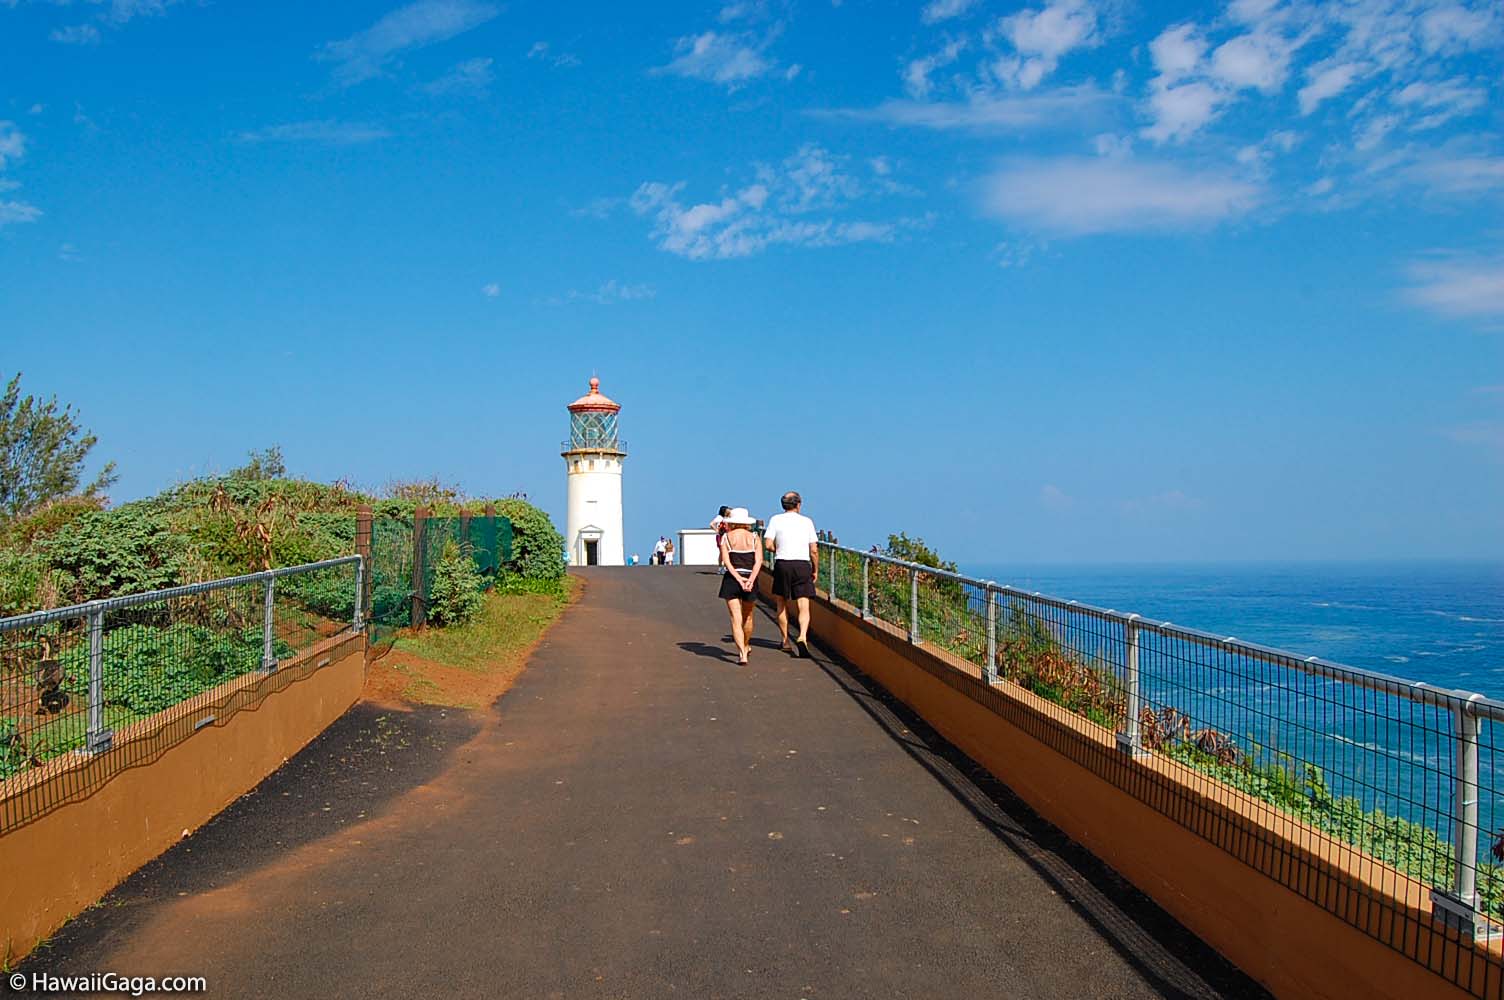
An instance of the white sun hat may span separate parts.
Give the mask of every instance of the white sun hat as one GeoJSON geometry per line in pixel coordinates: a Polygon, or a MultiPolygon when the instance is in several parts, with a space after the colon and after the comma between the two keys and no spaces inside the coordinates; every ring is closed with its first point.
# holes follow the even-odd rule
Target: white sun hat
{"type": "Polygon", "coordinates": [[[747,508],[741,507],[731,508],[729,513],[721,519],[724,524],[751,525],[756,523],[756,519],[750,515],[747,508]]]}

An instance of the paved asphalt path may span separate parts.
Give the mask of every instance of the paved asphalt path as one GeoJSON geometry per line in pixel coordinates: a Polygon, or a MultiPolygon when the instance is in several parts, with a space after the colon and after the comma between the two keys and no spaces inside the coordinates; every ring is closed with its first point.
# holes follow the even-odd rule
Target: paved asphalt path
{"type": "Polygon", "coordinates": [[[751,665],[736,667],[715,577],[693,568],[587,569],[585,595],[550,632],[515,687],[487,712],[390,712],[361,705],[263,786],[126,883],[21,966],[23,971],[204,975],[218,996],[711,997],[1260,997],[1259,990],[1168,917],[1036,817],[844,664],[792,659],[775,650],[776,628],[763,616],[751,665]]]}

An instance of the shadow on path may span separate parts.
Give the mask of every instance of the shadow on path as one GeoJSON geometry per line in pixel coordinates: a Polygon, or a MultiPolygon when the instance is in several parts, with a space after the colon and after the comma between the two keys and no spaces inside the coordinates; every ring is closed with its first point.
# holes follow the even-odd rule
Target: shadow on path
{"type": "Polygon", "coordinates": [[[820,645],[817,636],[811,644],[820,651],[813,661],[881,726],[888,736],[923,766],[1002,843],[1040,875],[1134,967],[1167,997],[1184,998],[1268,998],[1270,994],[1106,864],[1044,819],[1002,782],[943,737],[920,716],[849,662],[820,645]]]}

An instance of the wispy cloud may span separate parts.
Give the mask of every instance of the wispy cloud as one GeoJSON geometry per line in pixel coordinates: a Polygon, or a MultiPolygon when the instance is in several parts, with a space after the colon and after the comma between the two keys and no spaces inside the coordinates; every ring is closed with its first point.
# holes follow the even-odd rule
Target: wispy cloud
{"type": "Polygon", "coordinates": [[[56,29],[49,33],[48,37],[52,41],[64,44],[81,45],[91,45],[98,44],[102,37],[98,28],[91,24],[80,24],[56,29]]]}
{"type": "Polygon", "coordinates": [[[978,0],[930,0],[921,10],[921,21],[927,24],[931,24],[955,18],[965,14],[975,6],[978,0]]]}
{"type": "Polygon", "coordinates": [[[890,99],[872,108],[821,109],[809,112],[812,116],[839,118],[937,130],[962,130],[978,132],[1016,132],[1069,129],[1098,118],[1120,99],[1090,85],[1000,96],[978,95],[964,101],[935,101],[890,99]]]}
{"type": "Polygon", "coordinates": [[[577,55],[567,52],[560,53],[552,51],[549,43],[545,41],[536,41],[530,48],[527,54],[528,60],[543,61],[557,68],[564,69],[576,68],[581,65],[581,60],[577,55]]]}
{"type": "Polygon", "coordinates": [[[42,216],[41,210],[28,202],[0,200],[0,228],[13,224],[33,222],[42,216]]]}
{"type": "Polygon", "coordinates": [[[390,137],[393,133],[381,126],[324,119],[280,124],[240,133],[237,137],[240,141],[249,143],[302,142],[335,145],[354,145],[376,141],[390,137]]]}
{"type": "Polygon", "coordinates": [[[500,296],[501,292],[501,287],[499,283],[495,282],[490,282],[483,285],[480,292],[487,298],[496,298],[500,296]]]}
{"type": "Polygon", "coordinates": [[[473,58],[458,63],[442,76],[422,86],[422,91],[434,96],[449,96],[453,95],[479,97],[487,94],[494,80],[493,58],[473,58]]]}
{"type": "Polygon", "coordinates": [[[444,41],[469,31],[493,19],[500,12],[496,6],[477,0],[417,0],[386,14],[371,26],[345,39],[325,44],[317,57],[334,64],[333,75],[335,83],[341,86],[351,86],[378,76],[404,52],[444,41]]]}
{"type": "MultiPolygon", "coordinates": [[[[14,123],[9,121],[0,121],[0,172],[25,156],[27,142],[26,137],[14,123]]],[[[41,217],[42,213],[36,206],[22,200],[0,200],[0,228],[10,225],[31,222],[41,217]]],[[[0,193],[12,191],[20,186],[18,182],[0,176],[0,193]]]]}
{"type": "Polygon", "coordinates": [[[572,290],[567,297],[572,301],[584,301],[602,305],[612,305],[625,302],[649,300],[656,297],[656,289],[646,284],[621,282],[613,278],[604,282],[593,291],[572,290]]]}
{"type": "Polygon", "coordinates": [[[655,68],[652,72],[701,80],[723,86],[733,91],[776,69],[776,62],[764,54],[776,31],[760,38],[747,33],[730,33],[707,31],[697,35],[682,37],[675,41],[673,59],[666,65],[655,68]]]}
{"type": "Polygon", "coordinates": [[[1263,192],[1257,183],[1211,170],[1194,171],[1169,162],[1108,158],[1055,157],[1014,160],[986,177],[981,193],[984,212],[1027,229],[1068,236],[1118,232],[1165,231],[1209,226],[1244,214],[1257,204],[1263,192]]]}
{"type": "Polygon", "coordinates": [[[927,221],[904,218],[892,221],[853,220],[836,216],[867,191],[863,183],[847,171],[845,161],[810,143],[777,165],[758,165],[752,182],[726,193],[717,200],[687,204],[681,199],[685,184],[643,183],[630,199],[631,210],[653,222],[651,234],[662,250],[694,260],[725,259],[749,256],[778,245],[823,247],[865,242],[892,242],[902,233],[927,221]]]}
{"type": "Polygon", "coordinates": [[[1444,256],[1413,262],[1407,270],[1412,283],[1405,291],[1406,298],[1415,304],[1446,317],[1492,321],[1504,321],[1504,257],[1483,258],[1460,256],[1444,256]]]}

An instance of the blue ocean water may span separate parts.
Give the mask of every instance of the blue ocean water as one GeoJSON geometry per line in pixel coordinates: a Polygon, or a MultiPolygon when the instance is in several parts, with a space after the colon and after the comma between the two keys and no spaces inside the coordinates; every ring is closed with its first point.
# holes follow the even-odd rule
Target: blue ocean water
{"type": "Polygon", "coordinates": [[[962,572],[1023,589],[1192,627],[1414,680],[1504,698],[1504,563],[1462,562],[1417,563],[1095,566],[963,565],[962,572]]]}
{"type": "MultiPolygon", "coordinates": [[[[1400,564],[1165,566],[963,566],[964,573],[1017,588],[1173,623],[1429,684],[1504,698],[1504,563],[1408,563],[1400,564]]],[[[1261,761],[1292,760],[1317,764],[1334,793],[1357,798],[1364,807],[1426,825],[1446,843],[1453,833],[1456,746],[1451,712],[1285,670],[1149,645],[1140,657],[1144,698],[1154,707],[1173,706],[1188,714],[1195,729],[1207,725],[1232,736],[1261,761]]],[[[1487,861],[1494,841],[1504,842],[1504,725],[1487,723],[1479,734],[1479,859],[1487,861]]],[[[1121,670],[1120,655],[1107,656],[1121,670]]]]}

